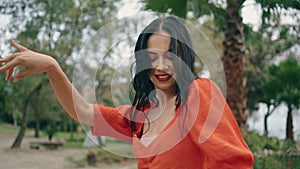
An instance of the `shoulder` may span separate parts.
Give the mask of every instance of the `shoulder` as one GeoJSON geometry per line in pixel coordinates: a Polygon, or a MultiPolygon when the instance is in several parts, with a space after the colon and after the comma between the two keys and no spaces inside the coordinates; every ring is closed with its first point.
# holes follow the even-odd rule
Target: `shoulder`
{"type": "Polygon", "coordinates": [[[209,93],[210,93],[212,81],[210,79],[204,78],[198,78],[194,80],[189,87],[189,94],[188,94],[189,96],[194,95],[198,95],[195,97],[202,97],[204,93],[204,95],[205,95],[209,93]]]}
{"type": "Polygon", "coordinates": [[[195,79],[192,83],[192,84],[196,84],[198,87],[205,88],[209,88],[213,85],[214,86],[216,85],[215,82],[214,83],[211,79],[205,78],[199,78],[195,79]]]}
{"type": "MultiPolygon", "coordinates": [[[[189,116],[191,119],[191,121],[195,121],[193,120],[198,116],[199,112],[201,114],[206,114],[206,112],[208,112],[210,107],[213,94],[212,89],[213,84],[214,84],[210,79],[204,78],[196,78],[191,84],[189,88],[187,100],[186,104],[189,111],[189,116]]],[[[200,117],[203,118],[203,115],[200,117]]]]}
{"type": "Polygon", "coordinates": [[[225,92],[221,90],[219,86],[213,81],[211,79],[205,78],[196,78],[192,83],[190,88],[192,89],[190,90],[195,90],[195,89],[200,93],[198,94],[205,95],[213,95],[217,94],[217,95],[225,97],[224,96],[225,92]]]}
{"type": "Polygon", "coordinates": [[[194,80],[191,84],[189,90],[189,94],[199,94],[201,95],[205,94],[205,95],[209,94],[212,88],[212,86],[214,86],[215,85],[213,81],[207,78],[198,78],[194,80]]]}
{"type": "Polygon", "coordinates": [[[194,83],[196,81],[198,83],[210,83],[213,81],[207,78],[200,77],[196,79],[195,78],[194,83]]]}
{"type": "MultiPolygon", "coordinates": [[[[212,80],[205,78],[198,78],[192,82],[189,92],[187,101],[187,105],[190,107],[195,107],[192,109],[197,110],[196,112],[201,114],[201,119],[205,119],[207,115],[211,112],[215,112],[215,113],[212,114],[216,114],[218,111],[220,115],[223,111],[226,104],[226,100],[224,96],[224,95],[220,89],[212,80]]],[[[199,115],[194,115],[197,116],[199,115]]]]}

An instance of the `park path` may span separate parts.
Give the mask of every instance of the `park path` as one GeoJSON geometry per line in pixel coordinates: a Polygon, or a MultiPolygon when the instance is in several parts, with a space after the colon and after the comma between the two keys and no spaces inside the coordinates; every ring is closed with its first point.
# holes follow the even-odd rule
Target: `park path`
{"type": "MultiPolygon", "coordinates": [[[[95,167],[88,166],[80,167],[77,166],[69,160],[70,158],[76,161],[77,160],[84,159],[88,151],[87,149],[76,149],[62,148],[58,150],[51,150],[41,149],[37,150],[29,148],[29,142],[38,140],[34,138],[24,137],[22,144],[21,149],[11,149],[9,148],[14,140],[16,135],[0,133],[0,169],[135,169],[137,164],[133,162],[114,165],[104,165],[100,164],[95,167]]],[[[41,141],[40,138],[38,141],[41,141]]]]}

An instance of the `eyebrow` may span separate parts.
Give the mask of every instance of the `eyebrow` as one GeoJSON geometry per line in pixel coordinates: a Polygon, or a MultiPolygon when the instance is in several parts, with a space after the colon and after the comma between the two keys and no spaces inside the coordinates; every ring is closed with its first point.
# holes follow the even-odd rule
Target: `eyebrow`
{"type": "MultiPolygon", "coordinates": [[[[148,50],[147,49],[148,53],[157,55],[157,52],[151,51],[152,50],[148,50]]],[[[164,53],[171,52],[174,50],[171,48],[166,51],[164,51],[164,53]]]]}

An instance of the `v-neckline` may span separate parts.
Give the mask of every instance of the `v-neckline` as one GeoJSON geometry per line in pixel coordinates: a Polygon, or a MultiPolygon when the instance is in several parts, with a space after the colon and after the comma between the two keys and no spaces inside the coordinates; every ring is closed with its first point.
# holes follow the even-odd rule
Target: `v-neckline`
{"type": "MultiPolygon", "coordinates": [[[[139,143],[145,148],[149,148],[155,144],[155,143],[163,133],[167,132],[168,129],[170,129],[178,117],[179,112],[180,108],[178,107],[175,111],[175,115],[173,117],[161,131],[156,136],[152,136],[148,138],[143,138],[143,135],[142,137],[138,139],[139,143]],[[142,140],[143,139],[149,139],[149,138],[151,139],[147,145],[144,144],[142,140]]],[[[144,126],[143,124],[140,131],[141,132],[143,132],[144,126]]]]}
{"type": "Polygon", "coordinates": [[[175,115],[173,118],[159,134],[150,141],[149,142],[146,146],[138,136],[140,132],[137,132],[133,133],[133,146],[136,158],[142,158],[154,156],[165,152],[169,150],[178,144],[183,138],[181,131],[179,128],[179,125],[176,125],[179,119],[179,114],[180,110],[179,107],[176,111],[175,115]]]}

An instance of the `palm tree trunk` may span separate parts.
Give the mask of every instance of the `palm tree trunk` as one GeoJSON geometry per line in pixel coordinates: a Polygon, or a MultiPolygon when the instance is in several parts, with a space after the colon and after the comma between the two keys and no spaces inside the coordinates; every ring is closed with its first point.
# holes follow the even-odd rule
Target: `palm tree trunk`
{"type": "Polygon", "coordinates": [[[246,84],[245,63],[245,53],[244,39],[242,18],[240,12],[241,6],[244,0],[228,0],[227,3],[225,25],[225,37],[223,42],[224,50],[222,60],[223,62],[227,85],[227,101],[231,108],[239,125],[245,124],[247,118],[246,114],[247,94],[246,84]]]}
{"type": "Polygon", "coordinates": [[[292,111],[292,109],[293,111],[292,106],[288,105],[287,121],[286,125],[287,123],[286,130],[286,138],[291,140],[292,142],[294,139],[293,126],[293,122],[292,111]]]}

